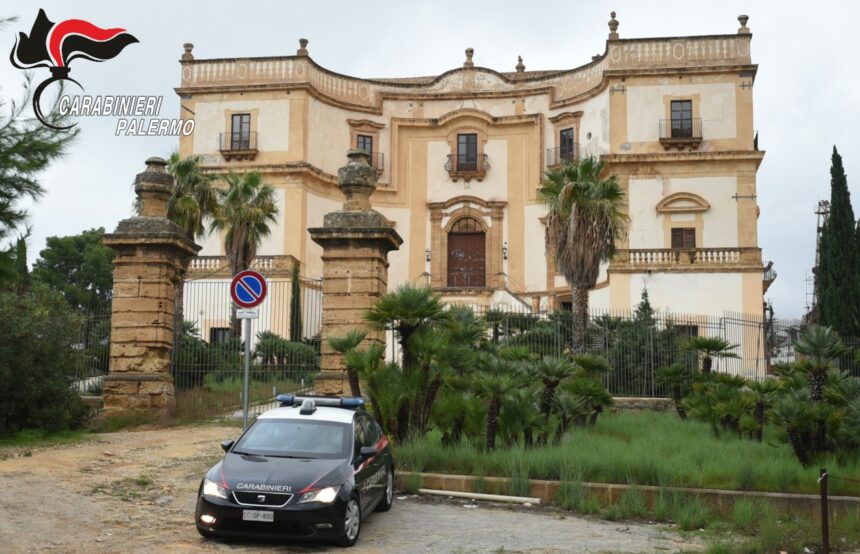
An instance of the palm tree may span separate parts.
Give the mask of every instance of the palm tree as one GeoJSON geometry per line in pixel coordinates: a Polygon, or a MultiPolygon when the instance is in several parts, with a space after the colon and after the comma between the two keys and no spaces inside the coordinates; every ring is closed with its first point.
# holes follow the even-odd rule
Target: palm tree
{"type": "Polygon", "coordinates": [[[562,273],[572,290],[575,324],[573,349],[577,352],[583,352],[588,319],[588,292],[596,285],[601,263],[608,261],[613,255],[616,242],[626,234],[628,217],[622,212],[625,202],[624,193],[614,175],[604,179],[604,164],[591,156],[576,163],[567,164],[557,170],[548,170],[538,196],[548,207],[545,237],[547,251],[554,254],[558,270],[562,273]]]}
{"type": "MultiPolygon", "coordinates": [[[[169,158],[167,170],[174,178],[174,187],[167,204],[167,217],[182,228],[189,240],[193,242],[205,234],[205,220],[215,215],[218,209],[218,198],[217,189],[213,186],[214,178],[209,174],[204,173],[201,166],[202,160],[201,156],[190,156],[182,159],[178,152],[173,152],[169,158]]],[[[180,277],[175,286],[175,315],[177,321],[184,321],[184,278],[188,268],[183,266],[180,277]]]]}
{"type": "Polygon", "coordinates": [[[531,371],[532,375],[543,383],[544,387],[541,395],[540,406],[540,411],[543,416],[545,421],[549,419],[550,412],[553,404],[553,399],[556,389],[561,382],[574,374],[575,366],[567,360],[562,358],[545,357],[531,367],[531,371]]]}
{"type": "Polygon", "coordinates": [[[585,417],[591,413],[591,409],[583,397],[566,390],[561,390],[555,397],[554,401],[556,408],[560,415],[560,420],[553,440],[554,444],[558,445],[563,435],[568,429],[571,423],[583,421],[585,417]]]}
{"type": "MultiPolygon", "coordinates": [[[[219,208],[214,215],[210,229],[225,233],[225,251],[232,275],[250,267],[262,239],[270,234],[270,223],[276,222],[278,210],[275,200],[274,190],[270,185],[264,184],[260,173],[253,171],[240,175],[230,172],[224,179],[227,187],[218,190],[219,208]]],[[[239,320],[235,316],[235,306],[231,317],[231,331],[233,336],[238,337],[240,332],[239,320]]]]}
{"type": "Polygon", "coordinates": [[[513,363],[491,355],[486,355],[481,358],[481,369],[475,373],[473,384],[477,392],[487,402],[486,439],[486,450],[494,451],[499,412],[503,399],[521,386],[523,380],[520,372],[516,370],[513,363]]]}
{"type": "Polygon", "coordinates": [[[415,362],[409,345],[410,339],[415,332],[423,326],[438,324],[447,318],[439,296],[432,293],[431,289],[427,287],[416,287],[408,283],[397,288],[394,292],[383,295],[369,311],[365,314],[365,318],[373,329],[382,330],[396,330],[401,349],[403,367],[408,369],[415,362]]]}
{"type": "Polygon", "coordinates": [[[358,374],[360,369],[357,365],[365,362],[362,355],[356,351],[357,346],[365,339],[367,332],[359,330],[353,330],[343,337],[333,337],[329,338],[328,343],[334,351],[343,355],[349,381],[351,393],[353,397],[361,397],[359,378],[358,374]]]}
{"type": "Polygon", "coordinates": [[[812,462],[814,435],[812,424],[817,417],[812,407],[811,398],[807,389],[799,389],[791,392],[783,396],[775,405],[772,412],[775,420],[785,428],[794,453],[802,465],[807,466],[812,462]]]}
{"type": "Polygon", "coordinates": [[[677,362],[669,366],[657,368],[656,372],[657,382],[663,384],[670,386],[671,396],[677,413],[682,420],[687,420],[687,414],[685,409],[682,404],[682,400],[688,391],[692,377],[691,371],[683,364],[677,362]]]}
{"type": "Polygon", "coordinates": [[[701,370],[703,374],[709,374],[713,366],[713,358],[740,358],[737,354],[731,351],[740,345],[730,343],[719,337],[693,337],[684,345],[683,349],[688,352],[696,352],[702,355],[702,365],[701,370]]]}
{"type": "Polygon", "coordinates": [[[780,387],[779,382],[775,379],[766,379],[761,381],[748,380],[747,385],[754,403],[754,417],[756,424],[754,436],[758,442],[763,442],[763,431],[765,423],[767,411],[773,404],[776,395],[780,387]]]}
{"type": "Polygon", "coordinates": [[[794,342],[795,351],[805,357],[795,365],[808,375],[810,395],[813,401],[823,401],[824,387],[827,381],[827,371],[833,367],[833,362],[848,351],[835,331],[830,327],[812,325],[803,332],[798,340],[794,342]]]}

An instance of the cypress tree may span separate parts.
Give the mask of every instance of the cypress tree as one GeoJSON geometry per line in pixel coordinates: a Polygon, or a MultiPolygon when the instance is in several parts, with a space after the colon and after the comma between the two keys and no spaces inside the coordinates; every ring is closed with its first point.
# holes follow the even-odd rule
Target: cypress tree
{"type": "Polygon", "coordinates": [[[293,266],[292,276],[290,306],[290,340],[294,342],[299,342],[303,339],[301,300],[299,267],[297,263],[293,266]]]}
{"type": "Polygon", "coordinates": [[[857,277],[860,264],[856,235],[856,223],[841,157],[834,146],[832,155],[831,176],[831,192],[829,216],[823,228],[819,246],[819,263],[816,275],[817,279],[819,319],[821,324],[833,327],[842,337],[851,337],[860,336],[860,282],[857,277]]]}

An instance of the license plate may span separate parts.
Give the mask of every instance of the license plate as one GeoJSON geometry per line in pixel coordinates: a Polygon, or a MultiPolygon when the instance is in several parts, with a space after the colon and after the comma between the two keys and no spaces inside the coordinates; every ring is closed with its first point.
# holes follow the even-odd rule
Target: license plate
{"type": "Polygon", "coordinates": [[[254,510],[243,510],[243,514],[242,517],[243,521],[268,522],[274,522],[274,512],[270,511],[254,510]]]}

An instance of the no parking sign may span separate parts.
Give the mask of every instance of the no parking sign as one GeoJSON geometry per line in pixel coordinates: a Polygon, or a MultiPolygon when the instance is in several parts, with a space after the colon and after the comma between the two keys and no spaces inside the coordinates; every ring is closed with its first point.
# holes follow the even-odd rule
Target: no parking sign
{"type": "Polygon", "coordinates": [[[265,299],[267,291],[267,285],[264,277],[258,272],[251,270],[244,270],[235,275],[232,281],[230,290],[232,299],[235,304],[241,308],[251,309],[257,306],[265,299]]]}
{"type": "Polygon", "coordinates": [[[230,291],[233,302],[241,309],[236,309],[236,318],[245,319],[244,332],[245,337],[244,344],[244,378],[242,399],[243,403],[243,428],[248,429],[249,383],[249,376],[251,361],[251,319],[256,319],[258,315],[256,307],[265,299],[267,291],[267,284],[265,278],[258,272],[251,270],[244,270],[235,275],[231,283],[230,291]]]}

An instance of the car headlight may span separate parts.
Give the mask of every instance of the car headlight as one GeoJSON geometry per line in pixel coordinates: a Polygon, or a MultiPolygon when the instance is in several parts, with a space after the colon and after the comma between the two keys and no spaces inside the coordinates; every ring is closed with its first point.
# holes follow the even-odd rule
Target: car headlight
{"type": "Polygon", "coordinates": [[[335,500],[340,489],[340,486],[335,486],[306,492],[301,496],[298,503],[315,502],[330,504],[335,500]]]}
{"type": "Polygon", "coordinates": [[[227,489],[223,487],[217,483],[208,479],[204,479],[203,490],[203,495],[206,496],[215,497],[223,499],[227,499],[227,495],[228,493],[227,489]]]}

